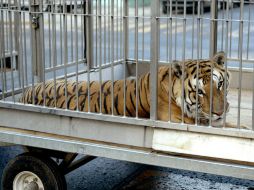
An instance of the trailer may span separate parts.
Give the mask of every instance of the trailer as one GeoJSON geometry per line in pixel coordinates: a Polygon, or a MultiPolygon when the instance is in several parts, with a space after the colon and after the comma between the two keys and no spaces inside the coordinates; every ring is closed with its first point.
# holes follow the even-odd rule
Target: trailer
{"type": "Polygon", "coordinates": [[[25,1],[15,1],[11,5],[0,2],[0,145],[22,145],[27,152],[19,155],[8,163],[2,177],[2,189],[67,189],[64,175],[98,157],[103,157],[140,163],[235,177],[254,180],[254,100],[253,46],[254,30],[254,1],[226,1],[225,6],[219,10],[217,1],[210,1],[211,11],[206,13],[200,11],[204,0],[197,0],[197,13],[187,14],[187,0],[183,1],[183,13],[179,13],[171,0],[167,1],[169,11],[163,14],[161,1],[152,1],[148,7],[144,2],[135,0],[135,7],[129,7],[129,0],[84,0],[80,8],[77,0],[71,1],[73,10],[69,13],[65,7],[61,10],[45,9],[43,1],[36,0],[30,1],[28,10],[22,9],[25,1]],[[161,121],[157,119],[157,96],[158,66],[163,65],[170,65],[176,60],[199,59],[210,58],[218,51],[226,52],[226,70],[231,72],[232,78],[227,96],[231,110],[225,115],[222,127],[215,127],[210,124],[206,127],[199,124],[176,123],[169,121],[161,121]],[[27,88],[32,87],[37,83],[53,80],[96,81],[127,79],[131,78],[137,81],[139,76],[149,71],[151,75],[151,97],[150,118],[130,117],[123,115],[97,113],[28,104],[19,101],[27,88]],[[6,55],[7,51],[10,69],[6,68],[6,55]],[[232,3],[240,4],[240,7],[228,6],[232,3]],[[84,156],[80,159],[75,159],[79,154],[84,156]]]}

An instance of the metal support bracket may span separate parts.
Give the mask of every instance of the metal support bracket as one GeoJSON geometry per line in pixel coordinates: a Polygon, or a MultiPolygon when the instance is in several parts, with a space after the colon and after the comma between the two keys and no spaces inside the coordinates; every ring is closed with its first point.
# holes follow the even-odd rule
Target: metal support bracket
{"type": "Polygon", "coordinates": [[[69,166],[63,170],[64,174],[67,174],[82,166],[91,161],[95,159],[96,158],[98,158],[94,156],[90,156],[86,155],[87,156],[84,156],[81,158],[69,164],[69,166]]]}

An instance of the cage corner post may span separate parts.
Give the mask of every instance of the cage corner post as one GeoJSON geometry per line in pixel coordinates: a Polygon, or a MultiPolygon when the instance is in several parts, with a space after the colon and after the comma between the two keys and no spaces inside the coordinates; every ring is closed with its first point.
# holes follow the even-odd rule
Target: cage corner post
{"type": "Polygon", "coordinates": [[[123,22],[124,38],[124,62],[126,63],[128,62],[129,54],[129,21],[128,16],[129,18],[128,8],[129,4],[128,0],[124,0],[123,3],[124,13],[123,20],[124,18],[123,22]]]}
{"type": "Polygon", "coordinates": [[[85,45],[84,52],[86,63],[88,68],[86,69],[90,70],[89,69],[94,67],[94,63],[93,58],[94,60],[93,53],[93,22],[92,5],[92,1],[90,1],[86,0],[84,4],[84,16],[85,14],[84,23],[85,28],[84,33],[84,43],[85,45]]]}
{"type": "MultiPolygon", "coordinates": [[[[14,16],[15,18],[14,23],[15,21],[14,28],[15,44],[15,49],[16,53],[14,54],[15,56],[15,68],[17,71],[20,67],[19,56],[20,51],[19,53],[19,48],[18,48],[20,44],[19,45],[19,40],[20,36],[19,29],[20,25],[19,27],[20,22],[19,19],[19,13],[20,15],[19,11],[17,11],[14,16]]],[[[16,0],[14,0],[14,4],[16,8],[20,6],[18,6],[18,1],[16,0]]]]}
{"type": "Polygon", "coordinates": [[[151,51],[151,56],[150,73],[151,77],[150,84],[150,92],[151,92],[150,96],[151,100],[150,106],[150,119],[152,120],[156,120],[157,118],[157,86],[158,77],[157,79],[158,74],[158,70],[159,52],[159,42],[160,38],[159,33],[160,19],[159,21],[160,11],[160,1],[151,1],[151,51]]]}
{"type": "Polygon", "coordinates": [[[217,51],[217,36],[218,32],[217,27],[218,23],[217,18],[218,20],[218,0],[214,0],[212,1],[211,2],[211,11],[210,15],[211,21],[210,28],[211,26],[210,39],[210,53],[209,57],[212,58],[217,51]]]}
{"type": "Polygon", "coordinates": [[[45,80],[44,77],[44,65],[42,59],[42,48],[41,43],[43,43],[41,40],[41,32],[40,27],[44,26],[42,25],[42,21],[44,20],[40,19],[43,17],[42,13],[40,13],[40,3],[43,3],[39,0],[31,0],[30,2],[31,12],[30,16],[31,32],[31,46],[33,50],[32,57],[32,65],[33,77],[37,77],[36,78],[37,81],[34,82],[41,82],[45,80]]]}

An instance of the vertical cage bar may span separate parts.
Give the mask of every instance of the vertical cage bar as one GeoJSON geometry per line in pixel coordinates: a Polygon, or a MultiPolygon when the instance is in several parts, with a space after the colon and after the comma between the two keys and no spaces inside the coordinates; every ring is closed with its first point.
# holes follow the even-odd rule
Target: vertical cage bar
{"type": "MultiPolygon", "coordinates": [[[[0,13],[0,24],[1,22],[0,29],[1,33],[0,34],[0,62],[1,75],[2,85],[1,89],[2,91],[2,96],[0,97],[4,102],[5,100],[6,84],[6,75],[5,64],[6,66],[5,59],[5,42],[6,44],[5,35],[5,31],[4,24],[2,23],[6,22],[4,20],[4,12],[1,8],[0,13]]],[[[0,6],[2,9],[3,4],[0,6]]]]}
{"type": "Polygon", "coordinates": [[[27,36],[25,23],[26,19],[25,16],[25,12],[23,12],[23,35],[24,45],[23,49],[24,53],[24,60],[25,64],[24,68],[25,76],[25,84],[28,85],[28,67],[27,52],[27,39],[26,34],[27,36]]]}
{"type": "MultiPolygon", "coordinates": [[[[204,24],[204,19],[201,19],[200,22],[201,25],[200,30],[200,48],[199,46],[200,50],[197,51],[200,51],[200,59],[202,59],[203,55],[203,30],[204,26],[203,28],[204,24]]],[[[203,16],[204,12],[204,3],[202,0],[200,3],[200,8],[199,12],[200,10],[200,15],[203,16]]]]}
{"type": "Polygon", "coordinates": [[[175,40],[174,55],[174,59],[177,60],[177,51],[178,53],[177,49],[178,35],[177,36],[178,32],[178,1],[175,1],[175,40]]]}
{"type": "Polygon", "coordinates": [[[116,59],[118,62],[119,58],[119,0],[117,0],[116,3],[116,59]]]}
{"type": "MultiPolygon", "coordinates": [[[[212,1],[211,2],[211,24],[210,49],[210,58],[214,57],[213,56],[217,51],[217,28],[218,20],[217,22],[218,16],[218,1],[216,0],[212,1]]],[[[214,85],[213,78],[213,65],[211,65],[211,73],[210,78],[211,76],[210,84],[211,88],[210,89],[210,102],[209,119],[209,126],[213,125],[212,124],[212,119],[213,113],[212,113],[213,91],[213,83],[214,85]]]]}
{"type": "Polygon", "coordinates": [[[95,51],[95,58],[94,63],[95,65],[93,66],[97,67],[98,65],[98,0],[95,0],[95,11],[94,9],[95,13],[95,48],[96,46],[95,51]]]}
{"type": "Polygon", "coordinates": [[[102,87],[101,89],[102,83],[102,17],[101,19],[102,11],[102,4],[100,0],[99,2],[99,16],[98,20],[99,28],[99,80],[100,92],[99,103],[100,101],[99,109],[100,111],[98,112],[102,113],[102,87]]]}
{"type": "Polygon", "coordinates": [[[246,56],[247,60],[249,60],[249,56],[250,44],[250,39],[251,29],[250,25],[251,21],[251,9],[252,5],[250,4],[248,4],[249,9],[248,10],[248,22],[247,20],[248,24],[248,29],[247,44],[247,55],[246,56]]]}
{"type": "MultiPolygon", "coordinates": [[[[173,47],[172,49],[173,43],[172,44],[173,36],[173,27],[172,10],[172,1],[174,0],[170,0],[170,7],[169,11],[170,11],[169,17],[170,21],[170,26],[169,41],[170,39],[169,46],[169,50],[167,47],[168,57],[169,63],[171,64],[169,68],[170,68],[169,71],[169,89],[173,89],[172,88],[172,80],[171,82],[172,74],[172,63],[173,47]]],[[[170,123],[172,119],[171,118],[171,109],[172,97],[171,99],[172,95],[172,91],[170,90],[169,91],[168,97],[169,99],[169,106],[168,110],[169,116],[168,116],[169,118],[170,123]]],[[[168,14],[168,9],[167,12],[168,14]]],[[[168,44],[167,45],[168,47],[168,44]]]]}
{"type": "MultiPolygon", "coordinates": [[[[199,76],[199,72],[200,54],[201,49],[200,49],[202,40],[201,42],[200,38],[202,38],[201,29],[201,21],[200,8],[201,4],[200,0],[198,2],[198,8],[197,25],[197,63],[196,76],[197,74],[196,79],[197,79],[196,82],[196,86],[198,90],[199,85],[199,81],[198,80],[199,76]]],[[[198,103],[200,102],[196,101],[195,109],[196,113],[195,118],[195,124],[198,125],[199,123],[199,119],[200,119],[198,115],[198,103]]],[[[197,89],[196,92],[196,97],[198,97],[198,91],[197,89]]]]}
{"type": "MultiPolygon", "coordinates": [[[[48,54],[49,60],[48,58],[49,62],[49,66],[51,69],[52,65],[51,57],[52,43],[51,45],[52,41],[51,36],[52,36],[51,31],[52,31],[51,26],[52,14],[48,13],[48,28],[49,26],[48,33],[48,44],[49,52],[48,50],[49,56],[48,54]]],[[[52,5],[51,8],[52,10],[52,5]]],[[[47,6],[49,6],[48,4],[47,6]]]]}
{"type": "Polygon", "coordinates": [[[111,16],[110,18],[111,14],[111,9],[110,4],[111,0],[108,0],[108,28],[107,26],[108,32],[108,38],[107,36],[108,44],[108,49],[107,47],[108,53],[107,51],[108,55],[107,55],[108,57],[108,61],[110,64],[111,58],[111,49],[112,51],[111,46],[111,16]]]}
{"type": "MultiPolygon", "coordinates": [[[[10,38],[9,35],[10,37],[10,32],[8,28],[6,28],[6,50],[8,50],[9,52],[10,48],[10,41],[9,43],[10,38]]],[[[5,20],[8,21],[8,11],[10,4],[11,3],[8,3],[8,6],[6,10],[7,10],[5,13],[6,13],[5,16],[6,17],[5,20]]],[[[10,0],[7,1],[9,2],[10,1],[10,0]]]]}
{"type": "MultiPolygon", "coordinates": [[[[253,74],[252,89],[252,131],[254,131],[254,63],[253,65],[253,69],[252,72],[253,70],[253,74]]],[[[253,4],[249,4],[250,7],[253,7],[253,4]]],[[[250,12],[249,13],[250,15],[250,12]]]]}
{"type": "Polygon", "coordinates": [[[124,85],[124,116],[126,116],[126,64],[128,56],[128,45],[129,47],[128,41],[129,43],[128,34],[129,36],[128,31],[128,0],[123,0],[123,32],[123,46],[124,44],[123,50],[123,54],[124,58],[123,63],[124,85]]]}
{"type": "Polygon", "coordinates": [[[128,16],[129,16],[128,10],[129,4],[128,0],[123,0],[124,2],[124,21],[123,25],[124,35],[124,46],[125,62],[126,62],[129,57],[129,47],[128,49],[129,45],[129,20],[128,16]]]}
{"type": "Polygon", "coordinates": [[[14,58],[13,51],[14,53],[13,44],[13,29],[12,22],[13,24],[12,16],[12,12],[10,7],[10,3],[8,6],[8,17],[9,25],[9,29],[10,35],[9,33],[10,41],[10,47],[11,69],[11,87],[12,101],[15,102],[14,91],[15,86],[14,79],[13,64],[14,60],[13,56],[14,58]]]}
{"type": "MultiPolygon", "coordinates": [[[[185,83],[184,85],[185,77],[185,54],[186,38],[186,9],[187,3],[186,5],[186,0],[184,0],[184,17],[182,21],[183,21],[183,37],[182,41],[183,39],[182,46],[182,61],[184,64],[182,66],[182,79],[181,77],[182,83],[182,97],[184,97],[185,83]]],[[[181,120],[183,124],[184,122],[184,98],[182,98],[181,105],[182,109],[181,120]]],[[[198,89],[198,86],[197,87],[198,89]]]]}
{"type": "Polygon", "coordinates": [[[52,30],[53,37],[52,35],[53,47],[52,55],[53,63],[53,74],[54,90],[54,107],[57,107],[57,101],[56,96],[57,98],[56,85],[56,69],[55,69],[57,65],[57,50],[56,39],[57,41],[56,36],[56,14],[53,13],[53,9],[54,10],[52,7],[51,11],[52,11],[51,15],[52,13],[52,28],[53,32],[52,30]]]}
{"type": "Polygon", "coordinates": [[[229,47],[229,52],[230,56],[229,54],[230,58],[232,55],[232,40],[233,26],[233,20],[232,22],[233,16],[233,12],[231,9],[230,14],[231,12],[230,17],[230,37],[229,44],[230,42],[229,47]]]}
{"type": "Polygon", "coordinates": [[[19,22],[18,28],[20,37],[19,43],[19,47],[17,48],[19,48],[18,53],[19,51],[19,56],[20,56],[18,60],[19,65],[18,69],[20,70],[21,78],[21,84],[22,94],[24,94],[24,81],[25,83],[24,76],[24,71],[23,54],[23,43],[22,38],[23,40],[22,35],[23,37],[22,28],[22,15],[20,3],[22,2],[19,2],[19,12],[18,16],[19,22]]]}
{"type": "MultiPolygon", "coordinates": [[[[9,37],[10,33],[9,35],[9,30],[6,26],[6,34],[5,32],[6,38],[6,48],[5,46],[6,50],[10,51],[9,50],[10,48],[9,45],[10,45],[9,42],[9,37]]],[[[6,10],[5,13],[4,17],[5,16],[4,20],[7,22],[8,20],[8,7],[4,10],[6,10]]]]}
{"type": "Polygon", "coordinates": [[[252,72],[253,70],[253,74],[252,89],[252,131],[254,131],[254,66],[253,64],[253,68],[252,72]]]}
{"type": "Polygon", "coordinates": [[[45,85],[45,67],[46,69],[45,60],[45,48],[44,31],[44,14],[42,13],[43,11],[43,3],[41,0],[39,5],[40,15],[39,21],[40,25],[40,29],[41,47],[40,46],[41,51],[39,52],[41,55],[41,64],[40,69],[43,69],[40,72],[42,75],[40,79],[40,81],[43,81],[43,106],[47,105],[46,104],[46,100],[45,85]]]}
{"type": "Polygon", "coordinates": [[[120,7],[120,38],[119,36],[120,40],[119,38],[120,42],[120,59],[123,59],[123,49],[124,51],[123,44],[123,19],[124,21],[123,16],[124,16],[123,13],[124,15],[123,11],[124,13],[123,9],[124,11],[123,6],[124,2],[123,1],[125,0],[121,0],[120,7]]]}
{"type": "MultiPolygon", "coordinates": [[[[229,35],[228,37],[229,29],[229,3],[227,3],[226,10],[226,34],[225,49],[227,53],[229,50],[229,35]]],[[[224,81],[224,107],[223,110],[224,108],[223,122],[223,126],[225,129],[226,125],[226,119],[227,115],[226,112],[227,110],[226,106],[227,100],[226,96],[227,94],[226,89],[227,91],[227,86],[225,84],[227,84],[227,81],[224,81]]],[[[225,63],[225,68],[224,79],[228,78],[227,77],[228,67],[228,63],[226,58],[225,63]]]]}
{"type": "Polygon", "coordinates": [[[68,109],[68,91],[67,87],[68,83],[67,78],[67,72],[68,56],[68,41],[67,36],[68,38],[67,23],[67,19],[66,4],[66,0],[63,0],[63,33],[64,43],[63,41],[64,49],[64,55],[63,59],[64,63],[63,62],[64,66],[64,86],[65,92],[64,90],[65,96],[65,109],[68,109]]]}
{"type": "Polygon", "coordinates": [[[20,36],[20,26],[21,22],[20,15],[21,8],[20,5],[20,1],[15,0],[13,1],[15,9],[14,14],[14,48],[14,67],[17,72],[18,82],[17,80],[18,84],[17,86],[14,86],[14,88],[19,87],[21,87],[21,69],[19,69],[19,67],[21,63],[19,60],[19,55],[20,57],[21,52],[19,52],[20,48],[19,48],[20,46],[19,42],[20,36]]]}
{"type": "Polygon", "coordinates": [[[144,37],[145,29],[144,31],[145,27],[145,23],[144,25],[145,17],[144,19],[145,15],[145,12],[144,5],[145,7],[144,0],[142,2],[142,17],[143,15],[142,22],[142,60],[144,60],[144,37]]]}
{"type": "MultiPolygon", "coordinates": [[[[70,39],[71,37],[70,41],[71,49],[70,47],[71,53],[71,62],[73,62],[74,58],[74,43],[73,36],[74,36],[73,32],[74,34],[73,29],[73,10],[72,5],[73,7],[73,1],[70,1],[70,6],[69,4],[70,8],[69,9],[70,13],[69,18],[70,16],[70,37],[71,35],[70,39]]],[[[74,2],[76,1],[78,0],[74,0],[74,2]]]]}
{"type": "Polygon", "coordinates": [[[134,69],[136,69],[135,73],[136,77],[136,88],[135,86],[136,94],[136,104],[135,102],[136,108],[136,117],[138,117],[138,110],[139,110],[138,106],[139,106],[138,102],[139,92],[138,88],[139,88],[138,71],[138,63],[139,65],[138,60],[138,2],[139,1],[135,0],[135,41],[134,56],[136,68],[134,69]]]}
{"type": "Polygon", "coordinates": [[[218,16],[218,0],[214,0],[212,1],[211,2],[211,13],[210,17],[211,19],[211,23],[210,28],[211,26],[210,39],[210,59],[217,51],[217,37],[218,31],[217,33],[217,28],[218,20],[217,22],[218,16]]]}
{"type": "Polygon", "coordinates": [[[3,13],[2,7],[3,5],[1,4],[2,3],[1,1],[1,0],[0,1],[1,3],[0,3],[0,71],[1,79],[0,94],[0,101],[4,96],[4,92],[3,90],[4,86],[3,88],[4,83],[4,79],[3,74],[4,76],[3,72],[4,74],[3,67],[3,62],[4,58],[3,54],[3,50],[2,46],[4,42],[4,38],[1,36],[2,32],[2,28],[4,27],[4,23],[2,19],[2,11],[3,13]]]}
{"type": "Polygon", "coordinates": [[[31,13],[32,11],[31,18],[31,24],[32,28],[31,32],[32,36],[32,46],[31,46],[33,50],[32,58],[33,68],[34,66],[33,75],[37,77],[36,78],[37,81],[35,82],[42,82],[43,80],[43,69],[42,56],[41,51],[42,53],[41,45],[42,41],[40,36],[42,35],[41,32],[40,28],[42,25],[42,21],[43,21],[40,14],[40,7],[39,0],[33,0],[31,6],[31,13]]]}
{"type": "Polygon", "coordinates": [[[104,41],[103,39],[104,52],[103,50],[104,63],[108,62],[107,61],[107,51],[106,53],[107,49],[107,43],[106,36],[107,38],[106,30],[107,18],[106,13],[107,15],[106,8],[106,0],[104,0],[104,11],[103,9],[104,13],[103,26],[103,35],[104,33],[103,37],[104,41]]]}
{"type": "MultiPolygon", "coordinates": [[[[63,13],[59,15],[60,17],[60,37],[59,35],[60,41],[60,65],[64,64],[63,63],[63,19],[64,15],[63,13]]],[[[62,8],[61,12],[63,12],[63,5],[62,5],[61,6],[61,10],[62,8]]],[[[62,2],[62,0],[60,0],[61,5],[63,3],[62,2]]]]}
{"type": "Polygon", "coordinates": [[[78,23],[77,6],[77,0],[75,0],[74,3],[74,22],[75,38],[75,58],[76,74],[76,92],[75,90],[76,98],[76,111],[79,111],[79,78],[78,73],[79,69],[77,68],[79,68],[78,57],[79,48],[78,47],[79,44],[78,39],[78,23]]]}
{"type": "Polygon", "coordinates": [[[193,60],[194,56],[194,47],[195,49],[194,39],[195,33],[194,35],[195,29],[194,30],[195,26],[195,21],[194,23],[195,19],[195,7],[194,9],[195,5],[195,3],[193,0],[192,5],[193,7],[192,12],[192,39],[191,37],[192,45],[192,51],[191,49],[192,52],[191,57],[193,60]]]}
{"type": "Polygon", "coordinates": [[[111,28],[110,30],[111,36],[111,43],[110,41],[111,47],[111,53],[110,57],[111,61],[110,60],[111,66],[111,103],[112,111],[112,115],[114,115],[114,52],[115,54],[114,45],[115,47],[114,38],[115,34],[114,33],[114,16],[115,18],[114,11],[114,0],[111,0],[110,9],[111,10],[110,13],[111,17],[110,18],[111,26],[110,24],[111,28]]]}
{"type": "MultiPolygon", "coordinates": [[[[32,11],[35,11],[35,5],[34,3],[36,2],[29,2],[29,4],[31,12],[29,12],[29,19],[30,17],[29,22],[30,20],[29,24],[31,33],[31,37],[30,44],[32,50],[33,48],[33,51],[37,51],[36,50],[34,47],[35,33],[35,32],[33,28],[32,29],[32,25],[33,21],[32,21],[34,14],[33,16],[32,11]]],[[[32,104],[34,104],[35,103],[35,99],[34,84],[35,67],[34,64],[31,64],[31,74],[30,72],[31,76],[32,90],[32,104]]],[[[36,61],[36,52],[34,53],[32,53],[31,58],[31,63],[35,63],[33,62],[36,61]]]]}
{"type": "Polygon", "coordinates": [[[225,13],[225,8],[226,10],[225,6],[225,2],[227,6],[229,4],[228,0],[226,0],[226,3],[225,0],[222,0],[222,22],[221,20],[222,24],[221,22],[222,29],[221,34],[221,41],[220,39],[221,43],[221,48],[219,49],[223,50],[224,46],[224,27],[225,13]]]}
{"type": "Polygon", "coordinates": [[[241,103],[242,85],[242,76],[243,58],[243,54],[242,56],[243,50],[243,20],[244,14],[243,16],[244,6],[244,0],[241,0],[240,9],[240,16],[239,33],[239,42],[238,46],[239,54],[240,63],[239,68],[239,78],[238,85],[239,83],[238,96],[238,105],[237,122],[237,127],[240,128],[241,116],[241,103]]]}
{"type": "Polygon", "coordinates": [[[82,58],[83,60],[87,59],[86,56],[86,30],[83,28],[86,26],[85,21],[86,23],[85,18],[84,14],[87,12],[85,12],[86,6],[86,4],[84,0],[82,7],[83,5],[82,14],[83,14],[80,19],[81,31],[81,50],[83,50],[81,56],[82,54],[82,58]]]}
{"type": "Polygon", "coordinates": [[[86,7],[85,20],[86,26],[85,24],[86,38],[86,49],[87,67],[87,88],[88,108],[88,112],[90,112],[90,68],[93,67],[94,63],[93,62],[93,26],[92,9],[92,2],[87,0],[86,0],[86,7]]]}
{"type": "Polygon", "coordinates": [[[150,119],[152,120],[156,120],[157,118],[157,88],[158,74],[158,70],[159,50],[159,38],[160,40],[159,33],[159,14],[160,16],[159,9],[159,1],[151,1],[151,58],[150,73],[151,77],[150,84],[150,119]]]}

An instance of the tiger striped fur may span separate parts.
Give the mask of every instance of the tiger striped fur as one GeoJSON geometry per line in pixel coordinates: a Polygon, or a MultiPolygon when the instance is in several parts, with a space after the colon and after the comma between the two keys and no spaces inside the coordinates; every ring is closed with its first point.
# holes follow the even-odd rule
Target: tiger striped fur
{"type": "MultiPolygon", "coordinates": [[[[158,70],[158,119],[163,121],[182,122],[182,111],[184,122],[194,124],[197,113],[199,123],[207,124],[209,120],[210,106],[210,100],[212,100],[212,117],[213,125],[219,125],[228,107],[227,99],[224,105],[224,91],[228,89],[230,76],[224,67],[225,56],[223,52],[218,52],[212,59],[204,60],[188,60],[181,62],[176,61],[170,66],[161,66],[158,70]],[[213,71],[213,81],[211,84],[211,71],[213,71]],[[169,94],[171,94],[171,104],[169,107],[169,94]],[[182,84],[184,84],[184,92],[182,92],[182,84]],[[198,100],[196,97],[196,91],[198,91],[198,100]],[[210,96],[212,88],[212,99],[210,96]],[[197,82],[199,88],[196,87],[197,82]],[[184,77],[184,82],[181,81],[184,77]],[[198,109],[195,108],[198,104],[198,109]],[[183,96],[184,100],[182,101],[183,96]]],[[[78,84],[74,81],[69,81],[65,84],[65,80],[57,80],[56,83],[53,81],[46,81],[45,84],[41,83],[35,85],[34,90],[29,87],[19,101],[27,104],[44,105],[50,107],[54,107],[73,110],[78,110],[86,112],[101,112],[104,114],[109,114],[120,115],[124,115],[124,80],[116,80],[113,84],[114,99],[112,104],[112,81],[105,81],[101,84],[97,81],[93,81],[89,84],[85,81],[79,82],[78,84]],[[88,84],[90,88],[90,100],[88,100],[88,84]],[[67,91],[65,93],[65,87],[67,87],[67,91]],[[90,101],[90,111],[88,104],[90,101]],[[76,95],[78,91],[78,100],[76,95]],[[64,95],[67,94],[67,99],[64,95]]],[[[149,118],[150,114],[150,74],[149,72],[138,78],[138,95],[137,99],[138,107],[138,112],[136,115],[136,80],[126,80],[126,116],[134,117],[149,118]]]]}

